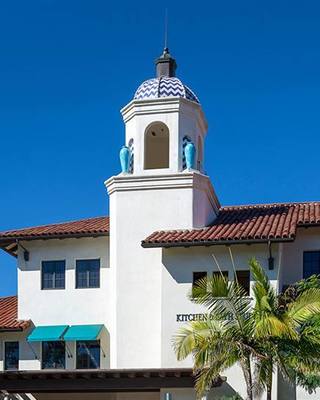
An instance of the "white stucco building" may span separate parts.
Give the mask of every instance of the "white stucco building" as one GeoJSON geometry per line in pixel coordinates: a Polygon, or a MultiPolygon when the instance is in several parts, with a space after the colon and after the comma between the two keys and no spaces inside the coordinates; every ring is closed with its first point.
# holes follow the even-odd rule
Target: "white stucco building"
{"type": "MultiPolygon", "coordinates": [[[[125,126],[124,147],[121,152],[122,172],[107,179],[105,184],[110,200],[109,216],[37,227],[0,232],[0,247],[17,258],[18,278],[18,296],[0,299],[0,389],[4,393],[29,393],[23,398],[48,399],[142,399],[190,400],[195,398],[192,373],[192,359],[177,362],[172,345],[172,337],[183,323],[195,319],[202,309],[188,300],[187,295],[198,277],[213,274],[220,267],[233,281],[235,272],[250,296],[249,257],[255,256],[262,264],[277,289],[320,271],[320,203],[291,203],[221,207],[210,179],[204,172],[204,151],[207,123],[197,96],[175,76],[176,63],[166,48],[158,60],[156,77],[142,83],[131,101],[121,111],[125,126]]],[[[245,387],[240,368],[235,367],[226,373],[227,382],[218,382],[208,395],[211,400],[234,394],[245,395],[245,387]]],[[[308,395],[303,389],[290,387],[276,377],[273,391],[274,399],[316,399],[318,395],[308,395]]]]}

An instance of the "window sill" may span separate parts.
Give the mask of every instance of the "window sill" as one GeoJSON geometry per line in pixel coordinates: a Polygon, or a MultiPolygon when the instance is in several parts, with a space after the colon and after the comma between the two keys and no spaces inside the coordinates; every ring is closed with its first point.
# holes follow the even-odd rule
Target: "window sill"
{"type": "Polygon", "coordinates": [[[99,289],[102,287],[98,286],[100,287],[75,287],[76,290],[87,289],[99,289]]]}

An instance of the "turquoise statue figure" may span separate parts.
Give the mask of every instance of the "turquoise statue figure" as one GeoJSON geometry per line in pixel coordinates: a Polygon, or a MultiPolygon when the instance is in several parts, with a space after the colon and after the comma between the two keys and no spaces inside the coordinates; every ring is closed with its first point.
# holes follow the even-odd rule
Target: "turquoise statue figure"
{"type": "Polygon", "coordinates": [[[195,145],[191,142],[189,142],[185,147],[184,151],[186,162],[186,166],[188,170],[193,169],[194,169],[195,157],[196,150],[195,145]]]}
{"type": "Polygon", "coordinates": [[[119,154],[120,159],[121,169],[122,173],[129,173],[130,154],[130,151],[128,147],[126,146],[122,146],[122,147],[119,154]]]}

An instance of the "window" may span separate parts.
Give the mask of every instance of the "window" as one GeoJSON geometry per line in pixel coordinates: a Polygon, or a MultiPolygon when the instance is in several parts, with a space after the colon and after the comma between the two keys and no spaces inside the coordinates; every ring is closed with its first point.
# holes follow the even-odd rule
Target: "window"
{"type": "Polygon", "coordinates": [[[61,341],[50,341],[48,342],[42,342],[42,369],[65,369],[65,342],[61,341]]]}
{"type": "Polygon", "coordinates": [[[92,259],[90,260],[77,260],[76,265],[76,288],[100,288],[100,259],[92,259]]]}
{"type": "Polygon", "coordinates": [[[213,277],[216,276],[221,276],[219,277],[223,276],[223,277],[227,282],[228,280],[228,271],[214,271],[213,273],[213,277]]]}
{"type": "Polygon", "coordinates": [[[76,369],[95,369],[100,368],[100,341],[78,341],[76,344],[76,369]]]}
{"type": "Polygon", "coordinates": [[[46,261],[42,262],[42,289],[65,289],[65,260],[62,261],[46,261]]]}
{"type": "Polygon", "coordinates": [[[237,280],[240,286],[245,290],[246,294],[246,296],[249,296],[250,294],[250,271],[248,270],[242,270],[240,271],[236,271],[237,280]]]}
{"type": "Polygon", "coordinates": [[[146,130],[145,135],[145,154],[144,169],[156,169],[169,168],[169,128],[164,124],[159,122],[153,124],[146,130]]]}
{"type": "Polygon", "coordinates": [[[196,271],[198,272],[193,272],[193,287],[195,287],[196,286],[198,281],[201,279],[207,278],[207,272],[200,272],[196,271]]]}
{"type": "Polygon", "coordinates": [[[317,275],[320,274],[320,251],[305,251],[303,254],[303,278],[306,279],[311,276],[315,274],[317,275]]]}
{"type": "Polygon", "coordinates": [[[18,370],[19,366],[19,342],[15,341],[16,342],[5,342],[5,362],[4,369],[7,370],[18,370]]]}

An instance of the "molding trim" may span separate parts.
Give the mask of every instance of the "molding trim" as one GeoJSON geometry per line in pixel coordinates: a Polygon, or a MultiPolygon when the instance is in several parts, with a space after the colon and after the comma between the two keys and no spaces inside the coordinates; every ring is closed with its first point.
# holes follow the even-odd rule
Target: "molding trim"
{"type": "Polygon", "coordinates": [[[149,190],[154,190],[187,189],[196,189],[206,193],[211,204],[216,213],[220,207],[219,201],[216,195],[210,180],[208,176],[202,174],[197,171],[187,171],[182,173],[170,174],[136,176],[133,174],[122,174],[112,177],[105,181],[105,185],[109,195],[111,195],[116,192],[142,191],[149,190]]]}
{"type": "Polygon", "coordinates": [[[139,100],[133,100],[120,110],[124,121],[126,123],[130,120],[137,115],[148,115],[174,113],[181,112],[185,109],[193,110],[197,115],[197,119],[202,131],[206,132],[208,128],[208,125],[200,104],[194,102],[183,98],[175,97],[168,97],[164,98],[153,99],[139,100]]]}

